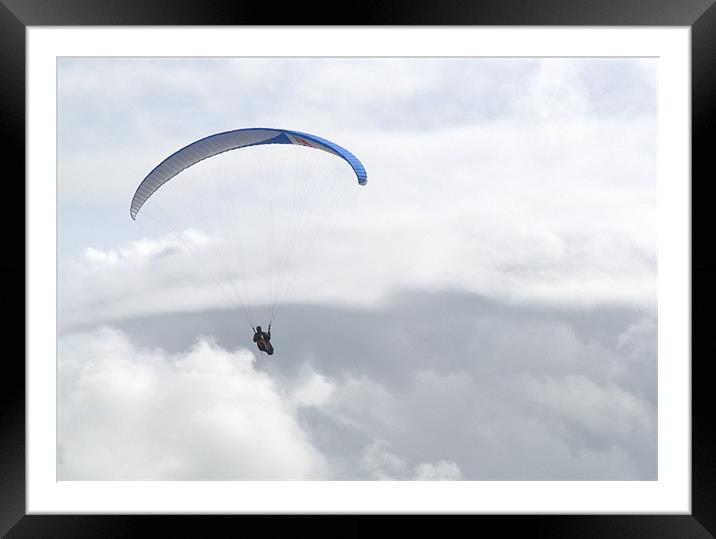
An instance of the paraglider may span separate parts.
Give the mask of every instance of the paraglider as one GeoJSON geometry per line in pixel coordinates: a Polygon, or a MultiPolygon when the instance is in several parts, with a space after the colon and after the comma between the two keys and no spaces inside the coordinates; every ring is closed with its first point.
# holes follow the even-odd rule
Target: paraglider
{"type": "Polygon", "coordinates": [[[308,263],[291,257],[306,257],[317,237],[309,227],[319,229],[326,224],[322,214],[310,205],[322,197],[326,212],[336,206],[325,193],[338,184],[343,171],[328,170],[329,165],[335,170],[337,161],[320,155],[333,155],[345,162],[359,185],[367,184],[367,173],[362,163],[348,150],[326,139],[299,131],[271,128],[244,128],[215,134],[199,139],[178,150],[162,161],[140,182],[131,201],[130,214],[134,221],[145,206],[165,184],[178,185],[170,190],[179,202],[174,219],[163,214],[168,194],[158,196],[161,202],[150,204],[149,217],[169,229],[186,247],[234,306],[243,313],[254,332],[253,340],[262,352],[273,355],[270,327],[280,304],[291,290],[299,269],[308,263]],[[241,150],[236,160],[228,162],[219,154],[236,153],[231,150],[241,150]],[[268,332],[252,322],[257,319],[269,319],[268,332]],[[205,161],[194,169],[203,173],[197,177],[183,171],[205,161]],[[267,309],[265,316],[257,317],[253,311],[258,308],[267,309]],[[201,242],[186,241],[187,234],[202,238],[201,242]],[[169,181],[189,174],[191,181],[169,181]],[[317,153],[288,148],[314,148],[317,153]],[[223,217],[228,221],[215,226],[216,220],[223,217]],[[213,260],[208,254],[214,248],[213,260]]]}
{"type": "Polygon", "coordinates": [[[274,351],[273,347],[270,341],[271,337],[271,324],[269,324],[268,331],[264,332],[261,327],[262,326],[257,326],[254,331],[253,342],[257,343],[257,345],[260,351],[265,352],[269,355],[273,355],[274,351]]]}

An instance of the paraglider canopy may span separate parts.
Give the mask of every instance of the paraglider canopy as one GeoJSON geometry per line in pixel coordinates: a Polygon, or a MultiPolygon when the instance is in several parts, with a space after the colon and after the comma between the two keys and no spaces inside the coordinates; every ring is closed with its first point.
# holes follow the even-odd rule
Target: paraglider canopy
{"type": "Polygon", "coordinates": [[[131,203],[130,212],[132,219],[135,219],[139,211],[146,201],[165,183],[185,169],[203,160],[227,151],[254,146],[270,144],[289,144],[305,146],[333,154],[345,160],[352,168],[360,185],[367,183],[367,174],[362,164],[351,152],[332,142],[317,136],[296,131],[271,128],[246,128],[214,134],[196,141],[179,150],[164,160],[147,175],[136,190],[131,203]]]}

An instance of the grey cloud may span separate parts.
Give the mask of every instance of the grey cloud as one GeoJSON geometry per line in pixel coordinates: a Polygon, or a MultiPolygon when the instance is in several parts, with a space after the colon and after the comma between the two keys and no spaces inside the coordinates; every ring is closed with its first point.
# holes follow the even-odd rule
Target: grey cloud
{"type": "MultiPolygon", "coordinates": [[[[307,364],[336,387],[326,404],[301,408],[297,419],[330,463],[337,478],[367,478],[359,463],[364,449],[376,440],[386,440],[394,453],[405,459],[407,471],[422,462],[454,461],[465,479],[655,479],[656,470],[656,325],[654,315],[636,309],[602,307],[585,310],[508,304],[461,292],[427,293],[407,290],[395,295],[383,308],[362,310],[313,305],[287,305],[274,326],[276,356],[260,358],[256,366],[284,386],[299,377],[307,364]]],[[[250,345],[250,338],[237,312],[209,311],[204,313],[174,314],[112,322],[141,347],[161,347],[173,352],[184,350],[200,334],[211,334],[227,349],[250,345]]]]}

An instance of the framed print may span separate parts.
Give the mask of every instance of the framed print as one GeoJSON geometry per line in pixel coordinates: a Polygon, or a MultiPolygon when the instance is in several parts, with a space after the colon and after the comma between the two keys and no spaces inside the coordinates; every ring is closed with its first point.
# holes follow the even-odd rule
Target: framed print
{"type": "Polygon", "coordinates": [[[714,529],[707,356],[692,348],[692,334],[704,338],[712,261],[694,242],[712,227],[705,213],[704,166],[713,101],[714,9],[710,2],[655,3],[649,11],[628,3],[605,11],[585,2],[422,6],[391,4],[318,27],[291,7],[281,14],[174,3],[169,10],[146,6],[6,1],[0,12],[7,163],[15,163],[5,215],[8,232],[25,222],[25,235],[8,234],[13,253],[2,268],[12,294],[25,282],[25,360],[9,361],[2,485],[2,530],[11,536],[135,534],[150,522],[174,528],[176,515],[342,515],[358,527],[377,514],[472,515],[509,531],[537,527],[552,536],[649,535],[707,537],[714,529]]]}

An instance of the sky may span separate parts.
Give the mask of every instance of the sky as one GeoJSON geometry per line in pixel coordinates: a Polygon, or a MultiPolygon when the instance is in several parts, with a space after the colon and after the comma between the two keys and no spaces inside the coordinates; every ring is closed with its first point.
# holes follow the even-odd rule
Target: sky
{"type": "Polygon", "coordinates": [[[365,480],[657,480],[656,153],[656,64],[654,59],[325,58],[159,59],[62,58],[58,67],[58,351],[58,479],[224,480],[228,479],[365,480]],[[345,162],[312,149],[267,147],[260,157],[242,149],[195,165],[161,188],[143,210],[169,220],[167,228],[129,217],[130,200],[140,181],[163,159],[188,143],[213,133],[247,127],[277,127],[317,134],[351,150],[367,168],[368,184],[359,188],[345,162]],[[288,276],[273,328],[274,356],[258,354],[248,325],[262,322],[278,253],[288,276]],[[296,195],[286,178],[299,168],[308,191],[299,190],[307,219],[289,219],[296,195]],[[271,214],[261,199],[271,188],[271,214]],[[232,234],[218,232],[233,219],[232,234]],[[279,172],[267,178],[264,164],[279,172]]]}

